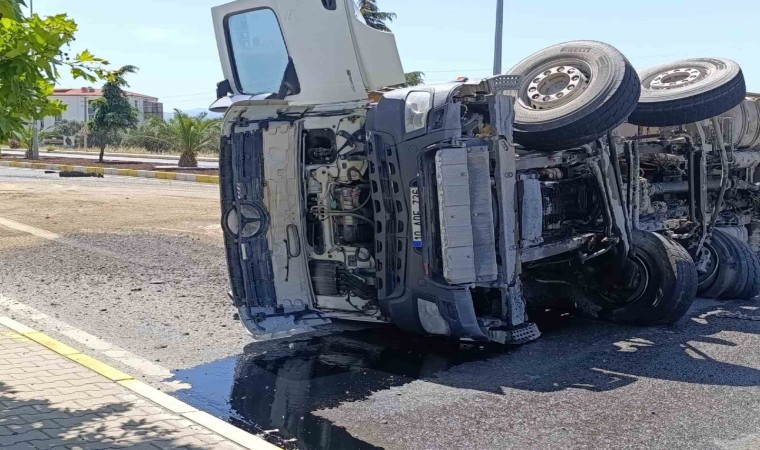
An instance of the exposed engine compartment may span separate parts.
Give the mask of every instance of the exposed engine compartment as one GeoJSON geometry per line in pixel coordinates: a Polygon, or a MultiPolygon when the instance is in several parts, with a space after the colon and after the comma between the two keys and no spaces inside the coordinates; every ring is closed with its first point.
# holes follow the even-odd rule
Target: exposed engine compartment
{"type": "MultiPolygon", "coordinates": [[[[305,194],[307,241],[310,249],[308,265],[313,289],[319,308],[356,311],[370,315],[375,314],[377,308],[373,301],[377,296],[374,284],[375,264],[373,250],[374,227],[370,184],[367,177],[368,163],[362,160],[348,161],[345,156],[339,157],[336,136],[332,129],[308,129],[303,132],[305,171],[305,194]]],[[[347,141],[341,150],[353,150],[347,141]]]]}

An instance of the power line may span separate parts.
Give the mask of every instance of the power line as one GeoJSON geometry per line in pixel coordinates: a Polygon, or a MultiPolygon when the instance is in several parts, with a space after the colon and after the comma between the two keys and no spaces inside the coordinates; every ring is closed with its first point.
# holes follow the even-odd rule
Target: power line
{"type": "Polygon", "coordinates": [[[206,92],[192,93],[182,94],[167,96],[162,96],[159,98],[163,99],[184,98],[196,97],[203,96],[213,96],[214,94],[215,93],[208,91],[204,91],[206,92]]]}

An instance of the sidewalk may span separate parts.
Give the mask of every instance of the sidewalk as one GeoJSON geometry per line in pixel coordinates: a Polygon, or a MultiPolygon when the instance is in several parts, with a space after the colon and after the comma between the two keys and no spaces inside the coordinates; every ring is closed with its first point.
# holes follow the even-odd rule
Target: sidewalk
{"type": "MultiPolygon", "coordinates": [[[[118,156],[139,158],[142,157],[157,159],[178,160],[180,155],[170,155],[158,153],[132,153],[108,152],[103,153],[105,157],[112,156],[118,156]]],[[[74,149],[62,148],[51,154],[60,153],[84,155],[99,155],[99,150],[83,151],[74,149]]],[[[198,161],[218,162],[218,156],[195,156],[198,161]]],[[[26,151],[24,150],[12,149],[8,146],[0,145],[0,152],[9,151],[26,151]]],[[[50,153],[43,150],[41,151],[44,153],[50,153]]]]}
{"type": "Polygon", "coordinates": [[[258,438],[197,410],[65,345],[9,319],[0,317],[0,449],[125,449],[208,449],[277,448],[258,438]]]}

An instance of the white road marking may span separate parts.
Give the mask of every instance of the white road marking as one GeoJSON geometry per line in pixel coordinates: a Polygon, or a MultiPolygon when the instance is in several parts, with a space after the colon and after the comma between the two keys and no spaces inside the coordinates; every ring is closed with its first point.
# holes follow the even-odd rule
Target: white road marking
{"type": "Polygon", "coordinates": [[[32,321],[40,325],[40,330],[54,330],[59,334],[68,338],[90,349],[95,350],[147,376],[157,377],[163,380],[162,384],[175,390],[190,386],[176,381],[166,382],[174,376],[169,370],[161,366],[90,334],[25,304],[0,294],[0,307],[10,312],[23,316],[25,320],[32,321]]]}
{"type": "Polygon", "coordinates": [[[51,240],[58,240],[62,237],[57,234],[44,230],[34,227],[23,224],[12,220],[0,217],[0,225],[18,231],[25,232],[44,239],[51,240]]]}
{"type": "Polygon", "coordinates": [[[139,260],[126,257],[121,254],[95,246],[64,237],[55,233],[8,219],[0,216],[0,226],[14,230],[27,233],[40,238],[56,242],[64,245],[104,256],[121,261],[145,267],[154,268],[158,268],[158,266],[152,265],[143,260],[139,260]]]}

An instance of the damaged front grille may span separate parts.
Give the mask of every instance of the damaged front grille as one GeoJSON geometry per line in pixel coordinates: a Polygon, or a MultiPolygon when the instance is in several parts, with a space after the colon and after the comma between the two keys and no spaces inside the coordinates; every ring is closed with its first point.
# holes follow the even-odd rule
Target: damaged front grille
{"type": "Polygon", "coordinates": [[[373,205],[375,221],[375,255],[377,266],[376,278],[378,294],[378,298],[389,298],[396,294],[399,289],[403,289],[403,278],[405,273],[407,240],[405,233],[408,220],[405,202],[401,200],[402,191],[400,174],[394,146],[385,143],[379,135],[374,135],[368,142],[369,169],[373,193],[373,205]]]}
{"type": "Polygon", "coordinates": [[[250,307],[277,307],[277,302],[270,251],[266,237],[266,210],[262,203],[264,192],[263,134],[261,130],[236,133],[230,138],[223,139],[220,154],[220,183],[222,206],[222,225],[225,232],[224,237],[226,253],[234,301],[237,306],[246,305],[250,307]],[[262,212],[256,215],[245,214],[245,208],[252,208],[262,212]],[[255,233],[245,233],[250,225],[255,225],[255,233]]]}

